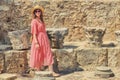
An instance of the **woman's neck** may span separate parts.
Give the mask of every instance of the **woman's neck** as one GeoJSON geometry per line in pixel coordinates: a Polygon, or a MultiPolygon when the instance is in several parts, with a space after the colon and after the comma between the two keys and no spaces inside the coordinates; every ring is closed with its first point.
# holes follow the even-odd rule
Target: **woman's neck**
{"type": "Polygon", "coordinates": [[[35,18],[39,20],[40,18],[41,17],[37,17],[35,18]]]}
{"type": "Polygon", "coordinates": [[[40,22],[41,24],[42,22],[39,17],[36,17],[36,20],[40,22]]]}

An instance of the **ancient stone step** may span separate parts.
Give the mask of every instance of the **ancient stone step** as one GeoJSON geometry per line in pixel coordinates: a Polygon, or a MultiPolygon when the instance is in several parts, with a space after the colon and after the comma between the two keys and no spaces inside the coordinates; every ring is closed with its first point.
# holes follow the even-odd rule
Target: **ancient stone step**
{"type": "Polygon", "coordinates": [[[17,75],[13,74],[3,73],[5,74],[0,74],[0,80],[15,80],[17,77],[17,75]]]}
{"type": "Polygon", "coordinates": [[[32,80],[55,80],[55,78],[53,77],[36,77],[32,80]]]}
{"type": "Polygon", "coordinates": [[[18,78],[14,80],[34,80],[32,78],[26,77],[18,77],[18,78]]]}
{"type": "Polygon", "coordinates": [[[52,76],[52,72],[48,71],[36,71],[35,74],[35,78],[34,76],[33,80],[54,80],[56,79],[52,76]]]}
{"type": "Polygon", "coordinates": [[[0,45],[0,51],[7,50],[11,50],[12,48],[12,46],[10,45],[0,45]]]}
{"type": "Polygon", "coordinates": [[[37,75],[41,77],[51,77],[52,76],[52,72],[50,71],[37,71],[36,70],[35,75],[37,75]]]}

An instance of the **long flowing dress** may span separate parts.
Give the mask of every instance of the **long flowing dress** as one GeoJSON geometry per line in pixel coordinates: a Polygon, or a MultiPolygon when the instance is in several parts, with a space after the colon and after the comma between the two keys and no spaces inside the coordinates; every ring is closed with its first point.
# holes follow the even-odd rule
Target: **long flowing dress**
{"type": "Polygon", "coordinates": [[[37,40],[40,47],[38,48],[35,47],[35,39],[33,38],[31,46],[30,62],[30,67],[33,68],[39,68],[44,65],[44,66],[48,66],[53,64],[53,57],[49,41],[46,31],[45,24],[44,23],[40,23],[38,20],[34,19],[33,19],[31,23],[31,32],[32,34],[36,34],[37,40]]]}

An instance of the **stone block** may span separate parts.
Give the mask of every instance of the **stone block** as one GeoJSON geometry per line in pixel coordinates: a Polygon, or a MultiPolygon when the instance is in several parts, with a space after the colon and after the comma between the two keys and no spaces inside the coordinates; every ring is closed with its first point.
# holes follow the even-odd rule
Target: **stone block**
{"type": "Polygon", "coordinates": [[[10,10],[9,6],[4,5],[0,5],[0,11],[9,11],[10,10]]]}
{"type": "Polygon", "coordinates": [[[55,80],[55,78],[53,77],[37,77],[33,78],[33,80],[55,80]]]}
{"type": "Polygon", "coordinates": [[[0,72],[1,74],[4,69],[4,55],[2,51],[0,51],[0,72]]]}
{"type": "Polygon", "coordinates": [[[50,42],[52,48],[59,49],[63,48],[63,43],[65,42],[63,42],[65,35],[69,34],[68,33],[68,29],[66,28],[47,28],[47,32],[50,42]]]}
{"type": "Polygon", "coordinates": [[[82,65],[83,69],[88,70],[95,70],[95,68],[96,66],[107,65],[108,61],[107,63],[107,49],[105,48],[83,48],[85,49],[81,48],[77,48],[75,51],[77,56],[77,62],[81,67],[82,65]]]}
{"type": "Polygon", "coordinates": [[[13,31],[8,33],[8,35],[12,44],[13,49],[17,50],[28,49],[29,48],[29,44],[30,38],[29,31],[27,30],[16,30],[18,31],[13,31]]]}
{"type": "Polygon", "coordinates": [[[57,66],[59,70],[60,71],[68,71],[75,70],[77,66],[76,61],[76,56],[73,49],[72,48],[70,49],[58,49],[54,50],[54,55],[57,61],[57,66]]]}
{"type": "Polygon", "coordinates": [[[91,47],[101,47],[103,41],[102,40],[106,30],[106,28],[98,27],[86,27],[85,30],[86,35],[88,42],[88,46],[91,47]]]}
{"type": "Polygon", "coordinates": [[[16,51],[12,50],[10,51],[6,51],[4,52],[5,56],[5,71],[11,73],[19,73],[24,72],[24,71],[26,68],[28,64],[27,57],[27,51],[16,51]]]}
{"type": "Polygon", "coordinates": [[[10,45],[0,45],[0,51],[9,50],[13,49],[12,48],[12,46],[10,45]]]}
{"type": "Polygon", "coordinates": [[[115,47],[113,48],[108,48],[108,66],[113,67],[119,67],[120,65],[120,47],[115,47]]]}
{"type": "Polygon", "coordinates": [[[0,74],[0,80],[15,80],[17,77],[17,75],[13,74],[3,73],[5,74],[0,74]]]}
{"type": "Polygon", "coordinates": [[[48,77],[52,76],[52,72],[50,71],[35,71],[35,75],[38,75],[42,77],[48,77]]]}
{"type": "Polygon", "coordinates": [[[33,79],[34,80],[54,80],[56,79],[52,76],[52,72],[50,71],[37,71],[36,70],[35,75],[33,79]]]}

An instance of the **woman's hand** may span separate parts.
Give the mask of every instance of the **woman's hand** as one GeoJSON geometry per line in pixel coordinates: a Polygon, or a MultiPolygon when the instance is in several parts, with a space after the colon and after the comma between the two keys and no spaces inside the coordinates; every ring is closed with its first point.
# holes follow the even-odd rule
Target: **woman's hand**
{"type": "Polygon", "coordinates": [[[40,47],[38,41],[37,42],[37,37],[35,33],[33,36],[33,38],[35,41],[35,47],[38,48],[40,47]]]}

